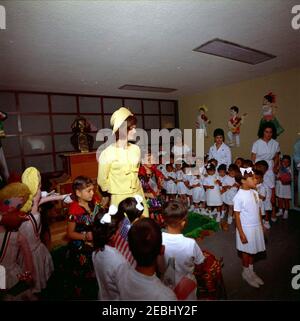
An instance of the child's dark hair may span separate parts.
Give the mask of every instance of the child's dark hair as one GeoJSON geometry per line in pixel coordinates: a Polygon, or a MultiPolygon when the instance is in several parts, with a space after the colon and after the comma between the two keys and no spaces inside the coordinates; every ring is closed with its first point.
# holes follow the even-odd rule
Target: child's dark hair
{"type": "Polygon", "coordinates": [[[260,171],[264,173],[268,170],[269,166],[267,162],[265,160],[261,160],[261,161],[256,162],[254,166],[255,169],[260,171]]]}
{"type": "Polygon", "coordinates": [[[288,155],[283,155],[281,159],[282,160],[288,160],[291,165],[291,157],[288,155]]]}
{"type": "Polygon", "coordinates": [[[244,159],[242,165],[243,168],[253,167],[254,165],[252,161],[253,160],[248,159],[244,159]]]}
{"type": "Polygon", "coordinates": [[[272,129],[272,138],[275,139],[277,138],[277,132],[276,128],[273,123],[269,122],[264,123],[259,129],[258,134],[259,139],[260,138],[263,138],[265,129],[269,128],[272,129]]]}
{"type": "Polygon", "coordinates": [[[230,164],[228,168],[228,172],[231,171],[233,171],[237,174],[239,172],[239,168],[236,164],[232,163],[233,164],[230,164]]]}
{"type": "Polygon", "coordinates": [[[238,160],[239,161],[243,164],[244,160],[244,158],[240,157],[239,157],[235,160],[235,164],[238,160]]]}
{"type": "Polygon", "coordinates": [[[79,176],[75,178],[72,184],[72,188],[74,196],[77,200],[76,191],[78,190],[80,191],[90,186],[91,185],[93,185],[93,182],[91,178],[84,176],[79,176]]]}
{"type": "Polygon", "coordinates": [[[212,158],[208,160],[208,163],[216,163],[215,167],[216,166],[218,165],[218,161],[214,158],[212,158]]]}
{"type": "Polygon", "coordinates": [[[206,171],[211,170],[215,171],[216,169],[215,165],[212,163],[208,163],[205,167],[206,171]]]}
{"type": "Polygon", "coordinates": [[[226,164],[221,164],[218,168],[218,172],[223,170],[224,171],[228,170],[227,169],[227,168],[226,164]]]}
{"type": "Polygon", "coordinates": [[[154,265],[157,257],[160,253],[162,244],[162,235],[160,227],[155,221],[149,218],[142,218],[132,225],[128,233],[128,238],[129,248],[133,256],[136,261],[138,266],[144,267],[148,267],[154,265]]]}
{"type": "Polygon", "coordinates": [[[252,177],[254,174],[252,172],[250,173],[245,172],[244,175],[242,174],[240,170],[236,173],[235,179],[238,184],[242,184],[242,180],[244,179],[245,181],[248,177],[252,177]]]}
{"type": "Polygon", "coordinates": [[[107,211],[106,209],[100,208],[100,211],[95,217],[92,229],[93,239],[94,249],[103,251],[105,247],[105,245],[109,242],[111,238],[117,231],[119,227],[120,222],[125,218],[124,214],[118,211],[115,215],[111,215],[111,223],[107,223],[101,224],[101,220],[107,211]]]}
{"type": "Polygon", "coordinates": [[[119,203],[118,210],[118,212],[125,214],[128,218],[131,223],[132,223],[142,215],[143,211],[144,210],[138,210],[136,206],[137,206],[137,202],[135,198],[133,197],[128,197],[119,203]]]}
{"type": "Polygon", "coordinates": [[[187,217],[188,213],[188,209],[182,202],[175,200],[173,200],[168,203],[163,212],[163,216],[164,222],[168,225],[172,227],[176,226],[182,220],[187,217]]]}
{"type": "Polygon", "coordinates": [[[229,108],[231,109],[229,110],[232,110],[236,112],[237,113],[239,113],[239,108],[237,106],[233,106],[229,108]]]}
{"type": "Polygon", "coordinates": [[[261,170],[255,169],[254,168],[254,172],[255,176],[258,176],[262,178],[264,177],[264,174],[261,170]]]}

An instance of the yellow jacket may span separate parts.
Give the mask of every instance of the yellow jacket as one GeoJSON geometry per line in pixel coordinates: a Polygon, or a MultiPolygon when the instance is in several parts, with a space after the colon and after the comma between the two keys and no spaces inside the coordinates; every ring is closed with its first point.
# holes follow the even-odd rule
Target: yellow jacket
{"type": "Polygon", "coordinates": [[[102,151],[99,158],[98,169],[98,176],[97,181],[102,190],[114,194],[130,194],[141,190],[141,184],[138,178],[138,173],[141,154],[140,149],[137,145],[129,144],[127,148],[116,147],[116,144],[112,144],[102,151]]]}

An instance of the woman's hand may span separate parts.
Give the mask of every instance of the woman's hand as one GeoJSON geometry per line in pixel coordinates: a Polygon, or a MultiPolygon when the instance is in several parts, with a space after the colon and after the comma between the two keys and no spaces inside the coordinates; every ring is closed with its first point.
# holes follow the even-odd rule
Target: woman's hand
{"type": "Polygon", "coordinates": [[[87,232],[86,235],[86,241],[92,241],[93,239],[93,237],[92,232],[87,232]]]}

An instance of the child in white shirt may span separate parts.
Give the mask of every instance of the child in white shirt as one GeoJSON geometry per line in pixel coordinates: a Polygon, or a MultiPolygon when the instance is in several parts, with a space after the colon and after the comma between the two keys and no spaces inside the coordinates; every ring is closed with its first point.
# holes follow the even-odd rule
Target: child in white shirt
{"type": "Polygon", "coordinates": [[[125,258],[114,246],[116,235],[120,224],[124,218],[124,213],[118,211],[117,207],[111,205],[108,212],[104,214],[103,212],[96,215],[93,227],[93,241],[95,250],[92,255],[92,259],[99,288],[98,297],[99,300],[119,300],[120,296],[120,293],[117,286],[117,270],[122,264],[129,265],[129,264],[125,258]]]}
{"type": "Polygon", "coordinates": [[[183,235],[182,232],[187,222],[187,209],[182,202],[176,201],[171,201],[164,211],[163,216],[167,231],[162,233],[163,240],[163,244],[165,247],[165,262],[168,267],[163,279],[164,283],[170,286],[176,294],[178,299],[183,300],[196,300],[197,283],[193,273],[195,266],[199,265],[203,262],[205,258],[200,248],[194,239],[188,238],[183,235]],[[174,273],[172,278],[172,269],[174,273]]]}
{"type": "Polygon", "coordinates": [[[175,293],[169,288],[164,285],[156,275],[157,258],[164,253],[164,248],[162,245],[162,235],[160,227],[155,221],[149,218],[142,218],[132,225],[129,231],[128,236],[129,247],[137,264],[135,268],[124,264],[119,266],[116,278],[117,285],[120,295],[120,300],[146,300],[159,301],[176,300],[175,293]]]}

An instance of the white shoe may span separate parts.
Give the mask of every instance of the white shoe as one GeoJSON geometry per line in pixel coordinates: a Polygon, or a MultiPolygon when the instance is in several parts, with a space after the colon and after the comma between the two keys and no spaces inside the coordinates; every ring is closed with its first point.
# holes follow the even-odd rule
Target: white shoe
{"type": "Polygon", "coordinates": [[[249,270],[249,267],[248,269],[244,269],[244,271],[242,273],[242,277],[247,283],[253,287],[258,288],[259,288],[259,284],[255,281],[252,275],[249,270]]]}
{"type": "Polygon", "coordinates": [[[250,268],[250,274],[251,274],[253,279],[255,280],[258,285],[264,285],[264,283],[262,279],[252,270],[250,268]]]}
{"type": "Polygon", "coordinates": [[[216,209],[215,209],[210,213],[213,215],[217,214],[218,213],[216,209]]]}
{"type": "Polygon", "coordinates": [[[199,208],[195,208],[194,211],[194,213],[202,214],[201,213],[199,208]]]}
{"type": "Polygon", "coordinates": [[[194,211],[195,208],[194,205],[191,205],[189,209],[189,211],[194,211]]]}
{"type": "Polygon", "coordinates": [[[279,212],[276,213],[276,216],[279,217],[283,215],[283,213],[282,209],[279,209],[279,212]]]}
{"type": "Polygon", "coordinates": [[[289,211],[285,210],[283,215],[283,219],[288,219],[288,212],[289,211]]]}
{"type": "Polygon", "coordinates": [[[227,222],[229,225],[232,224],[233,218],[231,215],[229,215],[227,221],[227,222]]]}
{"type": "Polygon", "coordinates": [[[222,211],[221,215],[221,219],[224,219],[225,215],[225,211],[222,211]]]}
{"type": "Polygon", "coordinates": [[[270,229],[271,227],[269,221],[264,221],[263,224],[266,229],[270,229]]]}
{"type": "Polygon", "coordinates": [[[276,216],[275,218],[273,217],[271,217],[272,222],[274,222],[274,224],[277,220],[276,216]]]}
{"type": "Polygon", "coordinates": [[[218,224],[221,220],[221,214],[219,213],[217,213],[216,222],[218,222],[218,224]]]}

